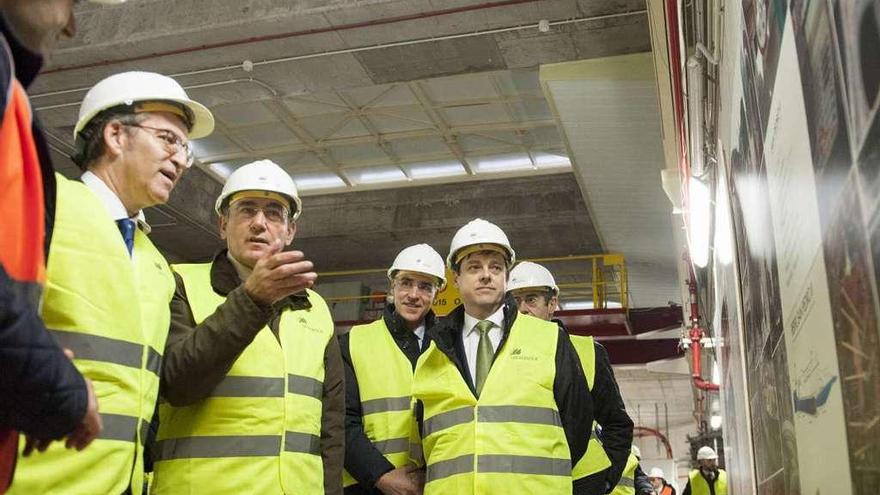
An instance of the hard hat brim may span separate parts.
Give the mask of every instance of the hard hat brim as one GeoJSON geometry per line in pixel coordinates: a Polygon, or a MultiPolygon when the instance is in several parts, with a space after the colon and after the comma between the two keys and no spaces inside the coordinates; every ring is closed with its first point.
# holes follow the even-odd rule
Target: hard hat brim
{"type": "MultiPolygon", "coordinates": [[[[192,114],[192,127],[187,134],[188,139],[193,140],[208,136],[213,132],[215,125],[215,121],[213,115],[208,108],[200,103],[189,99],[184,99],[163,97],[156,100],[173,102],[181,105],[190,110],[192,114]]],[[[74,140],[78,136],[79,132],[89,124],[96,115],[110,108],[128,103],[123,100],[111,105],[107,105],[92,111],[80,118],[74,129],[74,140]]],[[[138,100],[141,101],[151,101],[151,99],[138,100]]]]}

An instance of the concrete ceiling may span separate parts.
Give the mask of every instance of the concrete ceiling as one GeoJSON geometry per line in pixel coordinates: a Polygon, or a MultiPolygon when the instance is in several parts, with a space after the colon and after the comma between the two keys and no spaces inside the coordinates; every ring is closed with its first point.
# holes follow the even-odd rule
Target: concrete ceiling
{"type": "MultiPolygon", "coordinates": [[[[197,165],[183,177],[168,204],[147,211],[154,241],[172,261],[207,260],[221,245],[212,208],[227,173],[250,160],[270,157],[288,170],[303,190],[304,207],[295,242],[323,272],[387,266],[402,246],[425,241],[445,255],[453,232],[477,215],[504,227],[522,259],[622,251],[631,272],[631,296],[636,305],[658,305],[680,300],[669,223],[646,211],[670,211],[660,191],[659,171],[663,166],[656,101],[643,81],[612,91],[599,85],[557,88],[570,98],[551,102],[538,77],[541,65],[648,52],[651,48],[646,0],[131,0],[115,7],[84,2],[77,7],[78,37],[60,47],[31,92],[39,118],[47,127],[57,169],[71,177],[79,174],[68,158],[77,107],[86,90],[103,77],[124,70],[151,70],[174,76],[193,97],[212,108],[219,124],[215,135],[197,144],[197,165]],[[614,151],[627,146],[627,169],[613,167],[614,151]],[[605,130],[581,139],[580,128],[605,130]],[[601,107],[605,97],[608,113],[592,113],[586,110],[601,107]],[[537,28],[541,19],[550,21],[546,33],[537,28]],[[634,136],[642,138],[638,147],[627,140],[634,136]],[[627,110],[613,116],[616,104],[627,110]]],[[[687,375],[658,375],[639,368],[623,368],[618,376],[630,413],[637,418],[648,411],[647,425],[660,421],[653,412],[657,403],[674,429],[690,425],[691,393],[687,375]]],[[[587,265],[562,263],[551,266],[563,284],[576,284],[589,278],[587,265]]],[[[383,287],[382,274],[377,272],[361,275],[367,287],[383,287]]]]}
{"type": "MultiPolygon", "coordinates": [[[[651,47],[645,1],[505,0],[490,2],[439,0],[334,0],[287,2],[276,0],[132,0],[119,6],[78,5],[78,37],[60,47],[31,92],[39,117],[48,129],[58,170],[72,177],[79,173],[67,158],[77,106],[88,87],[107,75],[124,70],[153,70],[174,76],[193,97],[212,108],[219,123],[215,135],[196,143],[198,165],[182,179],[169,203],[148,211],[155,241],[173,261],[204,260],[220,245],[211,206],[227,174],[252,159],[272,158],[290,172],[307,198],[295,244],[309,254],[321,271],[385,267],[403,245],[427,241],[444,254],[454,229],[478,215],[505,227],[523,258],[606,253],[604,226],[598,231],[587,205],[583,177],[570,163],[570,139],[558,117],[552,113],[537,74],[542,64],[646,52],[651,47]],[[537,28],[541,19],[550,21],[546,33],[537,28]]],[[[637,305],[677,300],[678,290],[669,292],[667,259],[632,260],[655,275],[655,285],[631,286],[637,305]]],[[[587,280],[586,269],[583,277],[565,276],[571,284],[587,280]]]]}

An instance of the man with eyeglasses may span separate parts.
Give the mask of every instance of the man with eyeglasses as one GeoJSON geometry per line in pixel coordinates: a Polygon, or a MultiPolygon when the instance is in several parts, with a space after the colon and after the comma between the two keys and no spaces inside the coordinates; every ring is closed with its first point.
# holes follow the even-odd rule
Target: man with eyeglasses
{"type": "Polygon", "coordinates": [[[428,244],[419,244],[402,249],[387,272],[392,300],[386,307],[382,318],[370,324],[356,326],[339,338],[346,374],[346,445],[344,486],[346,495],[416,495],[421,491],[419,477],[409,465],[409,437],[411,430],[411,393],[413,370],[420,354],[427,346],[426,328],[433,326],[435,319],[431,306],[436,293],[445,285],[445,267],[442,257],[428,244]]]}
{"type": "MultiPolygon", "coordinates": [[[[587,452],[581,460],[573,466],[572,476],[575,486],[588,495],[599,495],[610,492],[618,483],[627,464],[632,440],[633,422],[626,412],[605,348],[590,336],[577,336],[571,335],[570,339],[577,353],[586,376],[594,408],[594,423],[587,452]],[[596,424],[601,425],[602,442],[596,437],[596,424]]],[[[544,266],[523,260],[511,270],[507,290],[516,302],[520,313],[557,323],[561,330],[567,331],[561,321],[552,318],[558,306],[559,289],[552,274],[544,266]]]]}
{"type": "Polygon", "coordinates": [[[174,265],[176,288],[171,305],[172,320],[162,371],[160,417],[151,494],[203,493],[229,494],[252,493],[341,494],[344,432],[344,371],[331,315],[324,300],[310,289],[318,276],[301,251],[282,251],[293,242],[303,207],[291,175],[267,159],[242,166],[231,174],[215,204],[221,236],[227,244],[209,263],[174,265]]]}
{"type": "Polygon", "coordinates": [[[41,315],[57,342],[74,353],[76,367],[94,384],[103,423],[103,431],[87,450],[73,454],[54,444],[43,455],[21,459],[10,493],[142,493],[144,488],[143,452],[147,429],[155,410],[159,386],[159,368],[170,321],[169,303],[175,289],[171,270],[150,238],[142,209],[166,202],[178,180],[191,164],[188,140],[210,135],[215,121],[206,107],[190,99],[181,86],[172,79],[156,73],[128,72],[107,77],[87,91],[73,132],[77,149],[73,159],[84,172],[79,182],[57,176],[56,217],[47,270],[47,284],[41,315]]]}

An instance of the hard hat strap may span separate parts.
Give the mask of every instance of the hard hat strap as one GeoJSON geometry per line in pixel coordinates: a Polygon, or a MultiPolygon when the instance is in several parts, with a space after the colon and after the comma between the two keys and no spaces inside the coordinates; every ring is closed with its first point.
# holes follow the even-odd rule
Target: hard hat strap
{"type": "Polygon", "coordinates": [[[461,248],[456,254],[454,263],[457,264],[461,262],[465,257],[473,253],[483,251],[492,251],[502,253],[509,264],[510,260],[509,254],[502,246],[491,243],[478,243],[480,244],[475,244],[461,248]]]}
{"type": "Polygon", "coordinates": [[[180,117],[184,120],[188,130],[192,128],[193,117],[192,113],[188,108],[176,103],[161,101],[146,101],[136,103],[133,107],[134,113],[149,113],[164,112],[171,113],[180,117]]]}
{"type": "MultiPolygon", "coordinates": [[[[283,195],[272,191],[254,190],[238,191],[231,196],[228,205],[230,206],[234,203],[240,200],[249,198],[272,199],[286,206],[289,211],[291,208],[290,200],[283,195]]],[[[295,212],[291,212],[292,215],[295,212]]]]}

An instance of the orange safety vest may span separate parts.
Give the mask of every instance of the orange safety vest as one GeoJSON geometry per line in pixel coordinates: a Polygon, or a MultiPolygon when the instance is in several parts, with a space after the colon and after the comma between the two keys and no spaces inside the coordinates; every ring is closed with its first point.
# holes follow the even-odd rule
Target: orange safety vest
{"type": "MultiPolygon", "coordinates": [[[[8,98],[5,107],[0,106],[3,113],[0,125],[0,219],[0,264],[12,280],[12,291],[20,294],[36,308],[39,300],[41,287],[45,280],[45,266],[44,243],[45,234],[44,213],[44,196],[40,164],[32,129],[32,112],[23,85],[14,77],[14,66],[10,74],[8,98]]],[[[13,429],[0,425],[0,494],[10,486],[17,456],[18,433],[13,429]]],[[[0,50],[7,50],[4,38],[0,38],[0,50]]]]}

